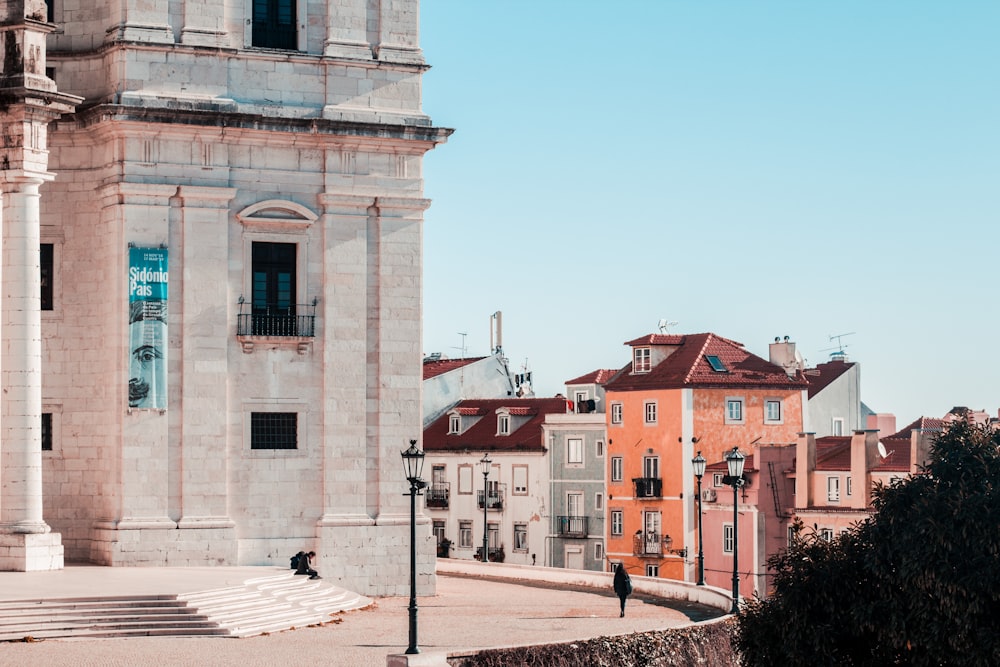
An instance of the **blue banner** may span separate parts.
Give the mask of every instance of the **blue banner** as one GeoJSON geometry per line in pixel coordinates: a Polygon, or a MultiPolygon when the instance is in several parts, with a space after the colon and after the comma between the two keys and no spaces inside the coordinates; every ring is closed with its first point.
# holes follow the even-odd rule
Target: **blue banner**
{"type": "Polygon", "coordinates": [[[167,409],[167,348],[168,250],[160,248],[134,248],[129,248],[129,361],[128,404],[130,408],[167,409]]]}

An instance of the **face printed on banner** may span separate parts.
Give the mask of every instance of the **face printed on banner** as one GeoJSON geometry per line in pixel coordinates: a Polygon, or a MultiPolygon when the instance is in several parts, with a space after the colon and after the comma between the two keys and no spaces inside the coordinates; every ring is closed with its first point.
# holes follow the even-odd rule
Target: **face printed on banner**
{"type": "Polygon", "coordinates": [[[135,301],[130,306],[130,357],[129,361],[130,373],[128,387],[130,408],[165,408],[166,400],[166,303],[157,301],[135,301]]]}

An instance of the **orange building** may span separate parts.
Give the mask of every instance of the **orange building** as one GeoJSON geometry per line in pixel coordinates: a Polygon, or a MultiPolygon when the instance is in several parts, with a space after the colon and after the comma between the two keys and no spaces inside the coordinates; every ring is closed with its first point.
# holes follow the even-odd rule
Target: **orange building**
{"type": "Polygon", "coordinates": [[[695,484],[691,460],[699,450],[709,462],[722,461],[725,453],[737,446],[744,455],[752,454],[759,445],[792,444],[803,429],[808,387],[799,365],[779,365],[749,353],[740,343],[709,333],[685,335],[653,334],[626,343],[631,349],[633,361],[605,386],[608,446],[608,486],[607,555],[610,561],[623,561],[630,573],[695,582],[697,554],[695,484]]]}

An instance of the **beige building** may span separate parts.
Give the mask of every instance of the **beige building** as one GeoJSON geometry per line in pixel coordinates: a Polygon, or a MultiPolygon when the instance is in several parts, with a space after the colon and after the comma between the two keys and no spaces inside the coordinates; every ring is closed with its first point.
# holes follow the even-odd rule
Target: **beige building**
{"type": "MultiPolygon", "coordinates": [[[[426,67],[418,45],[418,0],[177,2],[7,0],[4,28],[4,132],[16,127],[24,141],[3,148],[3,386],[0,570],[53,569],[72,559],[114,565],[277,564],[301,549],[315,549],[322,575],[367,594],[398,594],[407,588],[409,507],[399,454],[421,431],[421,293],[424,154],[449,136],[421,111],[421,77],[426,67]]],[[[419,552],[420,593],[432,591],[434,546],[428,521],[421,517],[419,552]]]]}

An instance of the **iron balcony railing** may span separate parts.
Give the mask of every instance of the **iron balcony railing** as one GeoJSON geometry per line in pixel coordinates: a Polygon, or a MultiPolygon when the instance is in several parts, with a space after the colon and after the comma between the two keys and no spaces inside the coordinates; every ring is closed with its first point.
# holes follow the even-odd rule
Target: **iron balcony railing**
{"type": "MultiPolygon", "coordinates": [[[[486,501],[486,509],[495,510],[503,510],[505,490],[505,485],[502,484],[493,489],[490,489],[486,501]]],[[[480,509],[484,509],[484,491],[477,491],[477,504],[480,509]]]]}
{"type": "Polygon", "coordinates": [[[316,303],[284,306],[268,305],[258,306],[245,302],[240,302],[237,326],[237,336],[307,337],[315,337],[315,319],[316,303]]]}
{"type": "Polygon", "coordinates": [[[588,534],[588,516],[558,516],[558,533],[561,537],[578,538],[585,538],[588,534]]]}
{"type": "Polygon", "coordinates": [[[663,555],[664,551],[663,544],[663,536],[659,533],[639,531],[634,537],[633,552],[634,556],[643,556],[647,557],[652,556],[658,557],[663,555]]]}
{"type": "Polygon", "coordinates": [[[425,492],[426,496],[426,507],[431,508],[446,509],[449,507],[450,495],[450,483],[436,483],[429,486],[425,492]]]}
{"type": "Polygon", "coordinates": [[[658,498],[662,496],[662,480],[658,478],[641,477],[643,478],[633,478],[633,482],[635,487],[635,497],[640,498],[658,498]]]}

